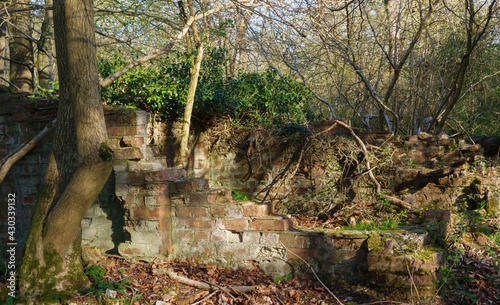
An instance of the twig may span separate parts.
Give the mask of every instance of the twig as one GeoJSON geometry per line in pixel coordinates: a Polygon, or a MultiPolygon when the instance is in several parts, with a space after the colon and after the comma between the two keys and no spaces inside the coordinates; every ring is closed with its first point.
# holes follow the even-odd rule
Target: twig
{"type": "Polygon", "coordinates": [[[132,289],[132,296],[129,302],[131,305],[132,303],[132,302],[135,296],[135,290],[132,286],[131,291],[132,289]]]}
{"type": "Polygon", "coordinates": [[[192,305],[196,305],[201,303],[209,299],[215,294],[219,291],[215,291],[213,292],[201,300],[191,304],[192,305]]]}
{"type": "Polygon", "coordinates": [[[365,158],[365,164],[367,168],[371,180],[374,184],[376,188],[376,193],[380,193],[381,191],[381,187],[379,183],[370,169],[371,169],[371,167],[369,159],[369,154],[367,149],[364,143],[355,133],[351,127],[350,127],[346,124],[340,121],[335,121],[337,125],[338,124],[342,126],[348,130],[349,132],[355,139],[361,147],[363,151],[365,158]]]}
{"type": "Polygon", "coordinates": [[[310,264],[307,263],[303,258],[292,251],[288,248],[280,241],[281,246],[285,247],[284,248],[295,256],[297,257],[310,268],[315,277],[324,288],[328,291],[330,295],[334,297],[334,298],[340,305],[344,305],[328,287],[321,281],[316,273],[310,264]]]}
{"type": "MultiPolygon", "coordinates": [[[[226,293],[233,299],[235,299],[235,298],[232,294],[225,290],[225,288],[217,284],[213,283],[210,282],[202,279],[201,281],[209,285],[212,285],[217,287],[222,291],[226,293]]],[[[231,290],[235,291],[234,289],[231,290]]],[[[230,287],[229,287],[230,289],[232,288],[230,287]]]]}
{"type": "MultiPolygon", "coordinates": [[[[165,274],[175,280],[179,281],[180,283],[194,287],[211,291],[223,291],[227,293],[230,289],[216,285],[212,283],[205,283],[187,278],[183,276],[177,274],[171,269],[153,269],[153,274],[157,275],[161,275],[165,274]]],[[[254,290],[255,286],[233,286],[230,288],[240,292],[250,292],[254,290]]]]}

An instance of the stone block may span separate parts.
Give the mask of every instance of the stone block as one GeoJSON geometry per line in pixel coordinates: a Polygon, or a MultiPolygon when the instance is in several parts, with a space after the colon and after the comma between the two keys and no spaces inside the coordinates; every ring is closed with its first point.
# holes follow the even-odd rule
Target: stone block
{"type": "Polygon", "coordinates": [[[280,234],[276,233],[265,232],[261,232],[260,235],[261,235],[260,238],[259,243],[265,245],[278,245],[280,236],[280,234]]]}
{"type": "Polygon", "coordinates": [[[241,233],[243,234],[242,241],[243,243],[252,244],[258,244],[260,241],[261,233],[259,232],[255,232],[248,231],[241,233]]]}
{"type": "Polygon", "coordinates": [[[234,232],[226,231],[227,241],[230,243],[239,243],[243,242],[243,233],[234,232]]]}

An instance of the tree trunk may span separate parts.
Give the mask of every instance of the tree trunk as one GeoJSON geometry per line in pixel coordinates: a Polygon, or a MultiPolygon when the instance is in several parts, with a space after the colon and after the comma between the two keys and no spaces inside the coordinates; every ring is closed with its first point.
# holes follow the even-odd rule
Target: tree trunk
{"type": "Polygon", "coordinates": [[[180,145],[179,154],[176,164],[177,166],[181,166],[185,162],[187,158],[188,152],[187,146],[189,138],[191,119],[198,79],[200,71],[203,54],[203,47],[200,43],[197,49],[197,53],[195,63],[191,70],[191,77],[189,86],[182,127],[181,141],[180,145]]]}
{"type": "Polygon", "coordinates": [[[55,0],[54,5],[54,17],[55,43],[58,59],[57,63],[60,82],[60,96],[53,151],[49,161],[32,221],[20,272],[20,292],[22,297],[28,300],[41,302],[59,291],[74,291],[84,287],[89,283],[83,271],[80,257],[81,251],[80,224],[87,210],[92,204],[109,176],[112,166],[112,155],[106,143],[107,135],[100,95],[94,32],[93,4],[91,0],[55,0]]]}
{"type": "MultiPolygon", "coordinates": [[[[27,35],[30,35],[31,29],[30,10],[13,12],[11,16],[12,25],[10,31],[12,35],[9,43],[10,57],[10,77],[11,87],[14,92],[32,92],[33,88],[33,49],[32,42],[27,35]]],[[[22,8],[23,4],[16,4],[13,8],[22,8]]]]}
{"type": "Polygon", "coordinates": [[[7,84],[4,79],[6,78],[5,67],[5,62],[3,58],[4,57],[6,57],[6,34],[7,24],[6,20],[2,19],[0,21],[0,85],[2,85],[7,84]]]}
{"type": "MultiPolygon", "coordinates": [[[[53,11],[49,9],[45,10],[45,14],[41,29],[41,34],[40,39],[38,45],[37,64],[38,80],[38,84],[41,88],[48,89],[52,89],[51,81],[53,81],[52,68],[53,60],[52,62],[53,42],[53,11]]],[[[52,6],[53,2],[52,0],[45,0],[45,6],[52,6]]]]}

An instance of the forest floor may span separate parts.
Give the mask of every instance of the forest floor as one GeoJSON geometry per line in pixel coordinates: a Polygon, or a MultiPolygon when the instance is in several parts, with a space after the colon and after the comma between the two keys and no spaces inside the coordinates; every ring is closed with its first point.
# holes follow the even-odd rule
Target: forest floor
{"type": "MultiPolygon", "coordinates": [[[[278,281],[269,276],[263,275],[258,268],[233,270],[210,265],[195,264],[186,261],[178,262],[132,262],[118,257],[109,256],[95,264],[102,267],[107,271],[102,281],[108,283],[126,283],[122,293],[117,295],[117,298],[126,300],[125,304],[273,304],[376,304],[377,297],[365,287],[358,287],[346,286],[339,283],[330,284],[327,289],[318,282],[307,279],[285,279],[278,281]],[[165,274],[161,270],[171,270],[185,278],[194,281],[204,283],[210,283],[215,287],[246,286],[254,286],[253,292],[240,292],[229,288],[228,292],[216,291],[210,291],[183,284],[165,274]]],[[[104,288],[99,292],[95,283],[93,288],[77,295],[77,301],[85,303],[93,303],[99,299],[96,294],[105,293],[104,288]]]]}
{"type": "MultiPolygon", "coordinates": [[[[102,260],[93,263],[98,266],[105,275],[99,279],[94,278],[94,287],[79,294],[76,299],[83,303],[96,303],[106,292],[106,286],[120,293],[116,297],[125,301],[121,304],[137,305],[142,304],[275,304],[347,304],[351,305],[400,304],[437,304],[441,305],[462,304],[500,304],[500,251],[497,244],[483,235],[469,232],[446,249],[447,262],[443,268],[443,280],[436,282],[437,293],[422,299],[399,300],[393,297],[390,290],[381,294],[362,286],[350,286],[340,283],[325,283],[300,278],[278,279],[262,274],[257,266],[249,269],[226,269],[211,265],[196,264],[188,261],[173,262],[163,261],[139,261],[133,262],[117,256],[107,256],[102,260]],[[229,287],[226,291],[212,291],[192,287],[193,283],[210,283],[214,288],[229,287]],[[166,274],[167,269],[187,280],[188,286],[166,274]],[[230,286],[254,286],[252,292],[240,292],[230,286]]],[[[88,277],[93,278],[94,271],[87,269],[88,277]]]]}

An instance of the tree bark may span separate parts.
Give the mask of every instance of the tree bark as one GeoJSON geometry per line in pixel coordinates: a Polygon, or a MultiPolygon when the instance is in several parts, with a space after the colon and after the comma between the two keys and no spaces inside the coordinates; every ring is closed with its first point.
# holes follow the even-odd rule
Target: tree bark
{"type": "MultiPolygon", "coordinates": [[[[48,89],[52,89],[53,73],[52,68],[53,60],[52,56],[53,48],[53,11],[48,8],[45,12],[44,18],[41,29],[41,34],[40,39],[38,45],[37,64],[38,80],[38,84],[41,88],[48,89]]],[[[53,2],[52,0],[45,0],[45,6],[52,6],[53,2]]]]}
{"type": "Polygon", "coordinates": [[[5,69],[5,62],[3,58],[4,57],[6,57],[6,42],[7,36],[6,38],[7,31],[6,33],[7,28],[7,24],[6,20],[1,19],[0,22],[0,85],[8,84],[5,81],[6,76],[5,69]]]}
{"type": "Polygon", "coordinates": [[[20,292],[22,297],[31,301],[42,300],[59,291],[73,291],[85,287],[89,282],[83,271],[80,256],[81,252],[80,227],[81,220],[94,201],[107,179],[112,169],[112,154],[107,145],[107,135],[100,93],[94,33],[93,0],[55,0],[54,5],[54,17],[55,43],[58,59],[57,63],[60,82],[60,96],[53,151],[49,161],[30,229],[20,273],[20,292]]]}
{"type": "Polygon", "coordinates": [[[197,53],[195,63],[191,71],[191,77],[188,92],[183,121],[182,128],[181,141],[180,145],[179,154],[176,164],[177,166],[181,166],[186,160],[188,153],[187,144],[188,144],[190,129],[192,110],[193,109],[195,96],[197,85],[203,54],[203,48],[201,44],[197,47],[197,53]]]}
{"type": "MultiPolygon", "coordinates": [[[[12,25],[10,31],[12,35],[9,43],[10,57],[10,75],[11,89],[15,92],[32,92],[33,88],[33,49],[32,42],[29,38],[31,31],[30,11],[19,11],[11,14],[12,25]]],[[[14,8],[20,8],[25,4],[16,4],[14,8]]]]}

